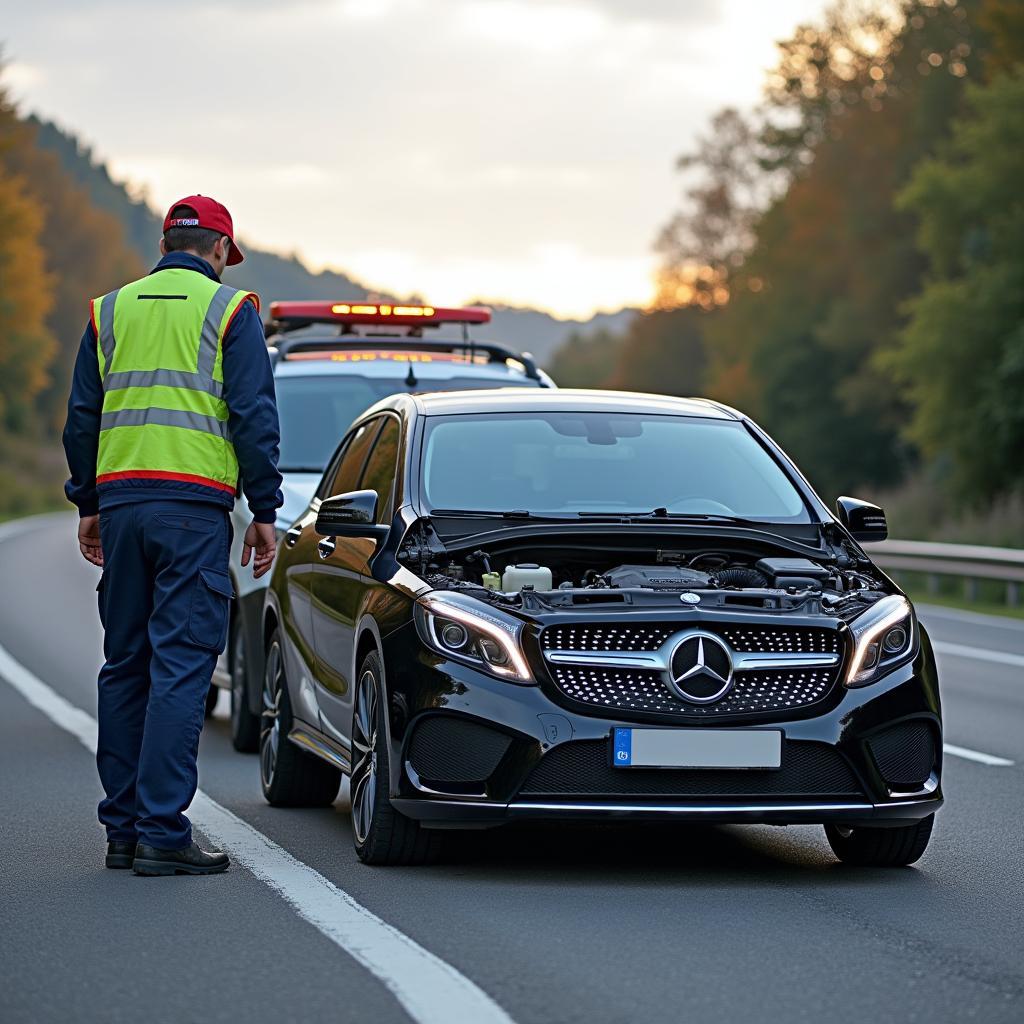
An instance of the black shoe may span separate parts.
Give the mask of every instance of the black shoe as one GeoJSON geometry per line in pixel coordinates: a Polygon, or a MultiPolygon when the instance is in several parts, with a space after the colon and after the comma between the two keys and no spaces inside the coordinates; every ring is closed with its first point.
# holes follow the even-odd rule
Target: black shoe
{"type": "Polygon", "coordinates": [[[130,869],[133,865],[137,846],[136,842],[110,840],[107,844],[107,849],[105,861],[105,867],[112,869],[130,869]]]}
{"type": "Polygon", "coordinates": [[[189,847],[178,850],[166,850],[155,848],[140,842],[137,847],[132,867],[135,875],[158,876],[182,874],[199,875],[219,873],[225,871],[230,863],[228,856],[220,851],[204,852],[194,841],[189,847]]]}

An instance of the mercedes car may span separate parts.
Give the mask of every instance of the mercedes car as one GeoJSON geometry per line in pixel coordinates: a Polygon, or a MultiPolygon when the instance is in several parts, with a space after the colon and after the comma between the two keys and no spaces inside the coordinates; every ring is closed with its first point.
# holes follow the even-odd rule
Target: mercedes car
{"type": "MultiPolygon", "coordinates": [[[[272,302],[266,331],[274,372],[281,431],[280,466],[284,501],[276,525],[280,536],[306,507],[339,439],[352,421],[368,407],[392,393],[506,387],[555,387],[550,377],[536,366],[531,356],[469,335],[490,321],[490,310],[480,307],[452,308],[374,303],[355,304],[321,301],[272,302]],[[456,330],[455,337],[426,337],[424,331],[440,333],[456,330]]],[[[232,512],[234,538],[230,563],[235,593],[227,647],[218,663],[206,706],[211,714],[220,688],[230,690],[231,734],[235,750],[254,753],[258,748],[263,668],[260,623],[268,577],[255,578],[240,567],[243,536],[252,516],[241,498],[232,512]]]]}
{"type": "Polygon", "coordinates": [[[262,621],[265,662],[259,767],[264,795],[273,806],[329,805],[349,775],[352,836],[359,859],[372,864],[416,864],[436,857],[447,832],[519,821],[664,821],[823,825],[830,848],[845,863],[905,866],[922,856],[941,803],[942,726],[935,657],[910,602],[861,547],[886,537],[885,513],[866,501],[842,497],[831,512],[779,446],[748,417],[715,402],[613,392],[508,390],[392,396],[363,413],[340,443],[306,511],[288,529],[274,570],[262,621]]]}

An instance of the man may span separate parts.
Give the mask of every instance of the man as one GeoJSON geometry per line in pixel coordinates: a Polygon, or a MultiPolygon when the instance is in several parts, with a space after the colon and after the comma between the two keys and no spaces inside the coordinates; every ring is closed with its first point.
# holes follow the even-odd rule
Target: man
{"type": "Polygon", "coordinates": [[[108,838],[106,866],[151,875],[218,873],[229,866],[226,854],[204,852],[194,841],[185,811],[197,788],[196,756],[208,689],[217,657],[225,645],[233,593],[228,568],[231,534],[230,517],[239,475],[254,520],[246,531],[241,562],[260,576],[269,570],[275,554],[274,518],[282,500],[278,468],[279,428],[272,373],[255,295],[219,283],[224,267],[242,262],[229,211],[214,200],[196,194],[173,205],[164,221],[160,261],[150,275],[94,300],[76,362],[63,439],[71,474],[65,492],[81,513],[78,536],[82,556],[104,570],[98,588],[106,661],[99,675],[97,764],[105,795],[98,812],[108,838]]]}

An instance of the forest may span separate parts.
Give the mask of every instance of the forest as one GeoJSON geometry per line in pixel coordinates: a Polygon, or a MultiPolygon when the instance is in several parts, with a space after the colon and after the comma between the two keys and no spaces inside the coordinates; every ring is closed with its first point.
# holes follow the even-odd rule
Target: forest
{"type": "Polygon", "coordinates": [[[678,165],[684,195],[656,241],[660,260],[657,306],[634,320],[626,332],[572,337],[549,367],[560,383],[710,396],[757,418],[793,455],[824,497],[850,492],[885,501],[900,523],[900,535],[1020,545],[1024,540],[1024,8],[1018,0],[908,0],[897,6],[850,2],[831,6],[821,26],[803,26],[780,45],[778,62],[767,78],[761,103],[752,114],[724,108],[678,165]]]}

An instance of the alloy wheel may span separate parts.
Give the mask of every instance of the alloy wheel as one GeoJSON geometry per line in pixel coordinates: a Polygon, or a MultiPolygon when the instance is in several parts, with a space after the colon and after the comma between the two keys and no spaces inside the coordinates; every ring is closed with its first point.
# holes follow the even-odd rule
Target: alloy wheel
{"type": "Polygon", "coordinates": [[[361,677],[357,688],[355,710],[353,721],[353,763],[350,782],[352,823],[357,843],[365,843],[372,826],[377,786],[377,768],[378,716],[376,683],[372,673],[366,670],[361,677]]]}
{"type": "Polygon", "coordinates": [[[260,749],[260,764],[262,780],[265,787],[270,785],[274,779],[280,743],[280,704],[283,685],[283,667],[280,646],[274,642],[268,652],[263,691],[263,706],[261,718],[260,749]]]}

